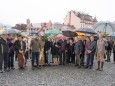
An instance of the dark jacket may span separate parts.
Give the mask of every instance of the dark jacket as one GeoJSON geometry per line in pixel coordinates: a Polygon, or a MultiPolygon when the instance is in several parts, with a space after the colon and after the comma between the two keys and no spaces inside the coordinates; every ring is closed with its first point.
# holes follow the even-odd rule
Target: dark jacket
{"type": "Polygon", "coordinates": [[[72,43],[73,44],[68,43],[66,47],[67,47],[67,54],[73,54],[74,52],[74,45],[76,44],[72,43]]]}
{"type": "Polygon", "coordinates": [[[76,42],[75,41],[74,51],[77,55],[78,54],[82,53],[83,49],[82,41],[80,40],[76,42]]]}
{"type": "Polygon", "coordinates": [[[113,45],[113,53],[115,53],[115,45],[113,45]]]}
{"type": "Polygon", "coordinates": [[[62,41],[63,40],[58,41],[60,42],[60,51],[65,51],[66,50],[66,46],[67,44],[66,40],[62,41]],[[62,50],[62,44],[64,44],[64,50],[62,50]]]}
{"type": "Polygon", "coordinates": [[[107,41],[107,46],[105,46],[106,50],[112,50],[112,43],[109,41],[107,41]]]}
{"type": "MultiPolygon", "coordinates": [[[[19,40],[17,40],[16,42],[15,40],[15,44],[14,42],[16,52],[20,52],[18,51],[21,50],[21,44],[19,40]]],[[[23,49],[25,52],[26,48],[26,43],[23,41],[22,40],[23,45],[23,49]]]]}
{"type": "Polygon", "coordinates": [[[83,48],[82,52],[84,55],[85,51],[85,48],[86,40],[82,40],[84,41],[80,40],[82,44],[83,48]]]}
{"type": "Polygon", "coordinates": [[[8,52],[9,48],[7,40],[5,40],[2,38],[0,38],[0,46],[2,46],[0,49],[2,49],[3,46],[3,48],[3,52],[8,52]]]}
{"type": "Polygon", "coordinates": [[[9,48],[8,54],[9,53],[10,54],[14,54],[15,48],[14,43],[12,43],[12,40],[14,39],[7,39],[8,44],[9,48]]]}
{"type": "Polygon", "coordinates": [[[51,51],[53,55],[55,55],[59,54],[60,44],[61,46],[60,42],[56,42],[58,43],[54,42],[52,47],[52,51],[51,51]],[[56,47],[57,44],[58,47],[56,47]]]}
{"type": "Polygon", "coordinates": [[[47,51],[51,48],[52,44],[50,41],[46,41],[44,46],[44,50],[47,51]]]}
{"type": "Polygon", "coordinates": [[[89,41],[88,44],[88,48],[86,49],[91,51],[91,53],[95,53],[96,51],[96,44],[97,46],[96,41],[89,41]]]}
{"type": "Polygon", "coordinates": [[[30,43],[31,51],[34,52],[40,52],[40,40],[35,38],[31,40],[31,45],[30,43]]]}
{"type": "Polygon", "coordinates": [[[0,36],[0,55],[4,54],[3,53],[3,46],[1,42],[1,38],[2,39],[0,36]]]}

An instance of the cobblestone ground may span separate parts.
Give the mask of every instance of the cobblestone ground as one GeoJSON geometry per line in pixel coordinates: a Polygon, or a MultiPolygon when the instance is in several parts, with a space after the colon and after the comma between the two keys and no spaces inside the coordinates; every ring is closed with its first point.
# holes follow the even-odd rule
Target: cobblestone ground
{"type": "Polygon", "coordinates": [[[104,71],[103,72],[95,70],[96,63],[94,64],[94,68],[92,69],[83,69],[85,68],[77,69],[79,68],[72,66],[74,65],[58,66],[56,67],[52,66],[42,67],[44,68],[40,69],[31,70],[31,67],[27,67],[26,70],[20,70],[16,68],[15,70],[11,70],[10,72],[5,72],[1,74],[0,75],[0,86],[115,86],[115,64],[105,62],[104,69],[104,71]]]}

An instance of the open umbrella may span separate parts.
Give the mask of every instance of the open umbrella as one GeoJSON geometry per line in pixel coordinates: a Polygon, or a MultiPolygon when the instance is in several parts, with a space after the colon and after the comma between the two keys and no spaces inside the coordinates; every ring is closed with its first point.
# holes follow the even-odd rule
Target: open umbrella
{"type": "Polygon", "coordinates": [[[21,31],[16,29],[7,29],[1,34],[17,34],[21,33],[21,31]]]}
{"type": "Polygon", "coordinates": [[[113,32],[108,35],[110,37],[115,37],[115,32],[113,32]]]}
{"type": "Polygon", "coordinates": [[[38,34],[38,31],[34,30],[32,30],[31,29],[30,34],[38,34]]]}
{"type": "Polygon", "coordinates": [[[62,32],[60,30],[56,29],[52,29],[48,30],[45,34],[50,35],[52,34],[57,35],[58,34],[62,34],[62,32]]]}
{"type": "Polygon", "coordinates": [[[107,33],[115,32],[115,23],[107,21],[101,21],[97,23],[93,26],[93,27],[96,32],[107,33]]]}
{"type": "Polygon", "coordinates": [[[78,36],[77,33],[72,30],[68,29],[63,29],[65,30],[62,30],[63,35],[69,37],[74,37],[78,36]]]}
{"type": "Polygon", "coordinates": [[[0,34],[1,34],[6,30],[0,30],[0,34]]]}
{"type": "Polygon", "coordinates": [[[80,29],[76,30],[76,32],[80,32],[88,34],[96,34],[96,33],[93,29],[89,28],[78,28],[80,29]]]}
{"type": "Polygon", "coordinates": [[[76,32],[79,36],[84,35],[86,34],[82,32],[76,32]]]}
{"type": "Polygon", "coordinates": [[[23,36],[27,36],[26,37],[30,34],[27,32],[23,32],[19,33],[23,36]]]}
{"type": "Polygon", "coordinates": [[[55,37],[60,38],[61,38],[65,35],[59,34],[55,37]]]}

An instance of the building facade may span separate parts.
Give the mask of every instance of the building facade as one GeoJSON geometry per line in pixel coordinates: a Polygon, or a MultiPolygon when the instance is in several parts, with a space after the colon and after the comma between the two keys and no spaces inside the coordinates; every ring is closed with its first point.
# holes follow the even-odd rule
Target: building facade
{"type": "Polygon", "coordinates": [[[81,27],[87,27],[91,28],[96,22],[97,24],[97,20],[95,16],[94,18],[90,15],[82,12],[70,11],[70,13],[69,11],[64,19],[64,25],[68,25],[73,26],[77,29],[79,29],[81,27]]]}

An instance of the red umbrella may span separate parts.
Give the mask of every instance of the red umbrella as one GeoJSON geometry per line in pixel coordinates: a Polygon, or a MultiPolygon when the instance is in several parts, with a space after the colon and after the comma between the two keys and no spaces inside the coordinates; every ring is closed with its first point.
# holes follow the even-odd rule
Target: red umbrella
{"type": "Polygon", "coordinates": [[[55,37],[60,38],[61,38],[65,35],[59,34],[55,37]]]}

